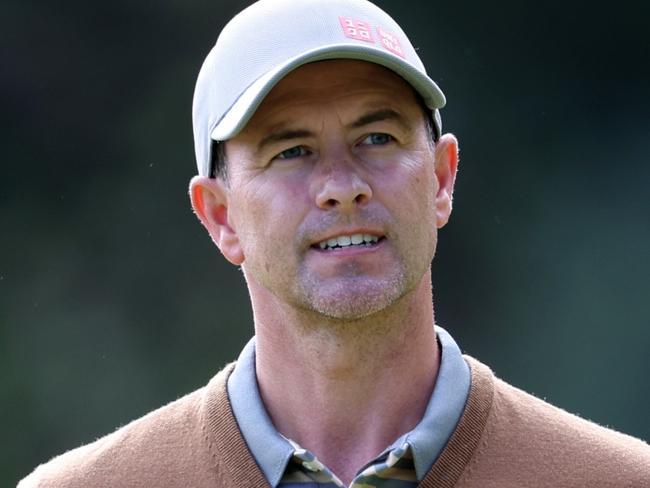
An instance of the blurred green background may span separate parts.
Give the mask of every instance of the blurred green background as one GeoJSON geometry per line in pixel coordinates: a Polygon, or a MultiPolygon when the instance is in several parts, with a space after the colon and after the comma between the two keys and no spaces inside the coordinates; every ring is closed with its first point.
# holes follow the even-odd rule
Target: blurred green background
{"type": "MultiPolygon", "coordinates": [[[[64,450],[85,443],[203,384],[239,351],[252,332],[251,313],[241,273],[223,260],[190,210],[186,184],[195,173],[190,112],[194,81],[201,63],[227,19],[247,4],[239,1],[117,0],[112,2],[3,0],[0,13],[2,176],[0,180],[0,403],[3,441],[0,445],[0,486],[11,486],[39,463],[64,450]]],[[[501,377],[571,411],[642,438],[649,439],[650,261],[650,39],[648,2],[618,2],[603,8],[588,2],[425,2],[389,0],[377,2],[400,21],[449,100],[442,114],[445,129],[455,133],[461,142],[461,165],[452,220],[444,230],[433,270],[437,321],[451,331],[464,351],[485,361],[501,377]]]]}

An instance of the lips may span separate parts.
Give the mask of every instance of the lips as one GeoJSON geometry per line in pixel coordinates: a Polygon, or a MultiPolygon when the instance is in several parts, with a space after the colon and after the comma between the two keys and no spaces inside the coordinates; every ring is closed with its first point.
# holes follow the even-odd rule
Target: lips
{"type": "Polygon", "coordinates": [[[334,236],[319,242],[316,246],[322,250],[333,250],[351,247],[364,246],[366,247],[376,245],[382,237],[363,233],[354,233],[354,234],[334,236]]]}

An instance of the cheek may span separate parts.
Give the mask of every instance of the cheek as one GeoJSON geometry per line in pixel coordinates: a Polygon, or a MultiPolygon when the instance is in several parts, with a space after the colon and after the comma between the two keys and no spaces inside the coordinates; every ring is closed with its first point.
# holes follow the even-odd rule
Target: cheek
{"type": "Polygon", "coordinates": [[[437,181],[433,168],[413,158],[401,165],[398,172],[393,172],[385,183],[391,185],[390,192],[395,221],[399,222],[399,240],[407,253],[413,258],[430,254],[435,247],[437,237],[435,195],[437,188],[437,181]],[[424,248],[430,249],[423,254],[424,248]]]}
{"type": "Polygon", "coordinates": [[[408,208],[410,212],[415,212],[410,217],[421,219],[435,210],[435,196],[437,189],[437,181],[434,170],[433,165],[428,164],[429,158],[420,152],[412,152],[402,157],[399,165],[395,165],[393,170],[384,174],[382,183],[396,199],[399,207],[408,208]]]}
{"type": "Polygon", "coordinates": [[[259,246],[268,243],[273,246],[275,242],[281,241],[286,242],[295,232],[295,227],[301,216],[301,194],[297,186],[291,185],[289,181],[260,181],[248,185],[237,195],[237,199],[233,203],[235,217],[242,240],[255,240],[251,244],[259,246]]]}

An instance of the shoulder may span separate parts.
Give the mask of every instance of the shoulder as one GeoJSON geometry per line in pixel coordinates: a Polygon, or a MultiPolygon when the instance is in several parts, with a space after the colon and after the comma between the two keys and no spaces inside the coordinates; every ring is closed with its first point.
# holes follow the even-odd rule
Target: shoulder
{"type": "Polygon", "coordinates": [[[227,371],[222,371],[205,387],[195,391],[148,414],[91,443],[72,450],[56,457],[39,467],[19,483],[18,488],[56,488],[107,487],[118,487],[183,486],[173,480],[195,480],[194,486],[208,486],[207,480],[201,480],[207,477],[206,466],[210,466],[210,452],[205,423],[206,390],[213,384],[224,385],[227,371]]]}
{"type": "Polygon", "coordinates": [[[493,432],[493,436],[504,436],[512,441],[519,439],[522,448],[530,443],[536,448],[543,448],[554,451],[557,457],[580,460],[586,464],[596,463],[602,466],[611,465],[622,465],[631,462],[636,466],[645,465],[646,474],[650,474],[650,446],[638,439],[602,426],[554,406],[499,379],[495,379],[495,393],[493,406],[488,426],[493,432]],[[524,435],[533,436],[528,442],[523,442],[524,435]]]}
{"type": "MultiPolygon", "coordinates": [[[[546,480],[550,486],[650,486],[650,447],[643,441],[601,426],[560,409],[497,378],[493,378],[493,393],[491,405],[482,435],[474,456],[472,468],[498,480],[500,471],[523,482],[526,479],[546,480]]],[[[470,360],[473,369],[486,367],[470,360]]]]}

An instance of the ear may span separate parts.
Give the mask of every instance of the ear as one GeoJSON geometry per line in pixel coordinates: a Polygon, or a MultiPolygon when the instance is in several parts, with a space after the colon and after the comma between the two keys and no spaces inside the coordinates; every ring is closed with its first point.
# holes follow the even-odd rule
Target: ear
{"type": "Polygon", "coordinates": [[[438,228],[442,227],[448,222],[452,209],[452,199],[459,158],[459,150],[457,140],[453,134],[444,134],[437,143],[435,149],[435,172],[438,182],[439,187],[435,198],[436,214],[436,224],[438,228]]]}
{"type": "Polygon", "coordinates": [[[241,265],[245,258],[235,229],[231,226],[228,215],[228,189],[221,179],[196,176],[191,179],[189,191],[191,203],[195,213],[210,235],[213,241],[219,248],[225,258],[235,265],[241,265]]]}

